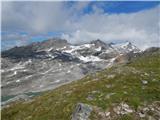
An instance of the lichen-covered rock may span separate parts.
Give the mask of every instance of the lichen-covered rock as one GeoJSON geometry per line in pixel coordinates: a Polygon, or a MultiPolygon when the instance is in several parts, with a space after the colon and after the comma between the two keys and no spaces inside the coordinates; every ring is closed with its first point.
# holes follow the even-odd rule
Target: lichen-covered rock
{"type": "Polygon", "coordinates": [[[134,111],[125,103],[121,103],[120,105],[114,108],[114,112],[118,114],[119,116],[119,114],[124,115],[125,114],[132,113],[134,111]]]}
{"type": "Polygon", "coordinates": [[[72,119],[70,120],[88,120],[91,112],[92,111],[92,107],[89,105],[81,103],[78,103],[76,106],[75,110],[72,115],[72,119]]]}

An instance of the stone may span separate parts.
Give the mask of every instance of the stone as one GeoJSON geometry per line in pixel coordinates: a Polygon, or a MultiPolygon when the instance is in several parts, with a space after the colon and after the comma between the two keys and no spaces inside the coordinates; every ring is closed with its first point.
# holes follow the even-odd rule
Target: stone
{"type": "Polygon", "coordinates": [[[145,116],[145,114],[140,112],[139,114],[140,118],[144,118],[145,116]]]}
{"type": "Polygon", "coordinates": [[[105,114],[107,118],[110,114],[110,112],[107,112],[105,114]]]}
{"type": "Polygon", "coordinates": [[[94,100],[94,96],[92,95],[88,95],[88,97],[86,99],[89,101],[94,100]]]}
{"type": "Polygon", "coordinates": [[[144,85],[149,83],[147,82],[149,81],[144,80],[142,80],[142,82],[144,85]]]}
{"type": "Polygon", "coordinates": [[[89,105],[81,103],[78,103],[76,106],[76,107],[72,115],[72,119],[70,120],[89,120],[90,113],[92,112],[93,108],[89,105]]]}
{"type": "Polygon", "coordinates": [[[117,115],[122,115],[130,113],[134,112],[133,111],[126,103],[121,103],[121,104],[113,109],[115,113],[119,114],[117,115]]]}

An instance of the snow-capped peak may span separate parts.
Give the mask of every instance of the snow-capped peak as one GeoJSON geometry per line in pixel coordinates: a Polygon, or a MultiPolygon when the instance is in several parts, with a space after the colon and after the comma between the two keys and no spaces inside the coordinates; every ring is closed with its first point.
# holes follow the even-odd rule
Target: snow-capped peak
{"type": "Polygon", "coordinates": [[[133,53],[140,52],[140,49],[138,48],[130,42],[126,41],[128,42],[116,43],[118,44],[112,44],[112,47],[119,51],[120,52],[124,53],[131,52],[135,52],[133,53]]]}
{"type": "Polygon", "coordinates": [[[124,43],[123,43],[121,47],[125,47],[133,45],[131,43],[131,42],[126,41],[128,42],[124,43]]]}

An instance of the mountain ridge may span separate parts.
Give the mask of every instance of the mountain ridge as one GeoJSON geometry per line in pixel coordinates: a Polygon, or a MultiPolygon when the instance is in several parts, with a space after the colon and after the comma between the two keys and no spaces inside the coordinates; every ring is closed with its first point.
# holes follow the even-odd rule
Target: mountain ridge
{"type": "Polygon", "coordinates": [[[124,50],[128,47],[116,50],[119,47],[114,48],[111,44],[107,44],[98,39],[91,42],[79,45],[75,45],[69,44],[66,40],[62,39],[63,40],[57,39],[52,39],[42,42],[34,43],[30,45],[21,47],[16,47],[7,51],[3,52],[1,57],[2,61],[1,69],[2,77],[2,86],[1,84],[2,92],[2,97],[4,97],[16,95],[33,92],[42,92],[48,90],[54,89],[62,85],[76,80],[82,78],[88,74],[96,72],[110,67],[115,64],[120,63],[125,63],[129,61],[129,59],[135,56],[141,52],[138,48],[131,50],[124,50]]]}
{"type": "MultiPolygon", "coordinates": [[[[68,41],[64,39],[52,38],[54,39],[49,39],[45,41],[41,42],[37,42],[24,46],[17,47],[17,46],[8,50],[2,51],[2,57],[13,56],[14,56],[15,53],[19,54],[19,56],[26,57],[24,56],[28,57],[26,56],[31,57],[33,57],[34,54],[36,54],[36,52],[45,51],[56,50],[61,48],[66,47],[66,48],[71,45],[74,46],[78,46],[90,44],[94,44],[96,48],[98,47],[102,47],[102,49],[108,49],[110,47],[112,48],[113,47],[111,43],[106,43],[100,40],[101,39],[94,40],[90,42],[78,45],[73,45],[70,43],[68,43],[68,41]]],[[[129,45],[131,46],[135,46],[130,43],[129,45]]],[[[140,52],[140,49],[136,48],[138,52],[139,50],[140,52]]],[[[127,44],[126,48],[128,46],[127,44]]],[[[121,49],[122,51],[122,48],[121,49]]]]}

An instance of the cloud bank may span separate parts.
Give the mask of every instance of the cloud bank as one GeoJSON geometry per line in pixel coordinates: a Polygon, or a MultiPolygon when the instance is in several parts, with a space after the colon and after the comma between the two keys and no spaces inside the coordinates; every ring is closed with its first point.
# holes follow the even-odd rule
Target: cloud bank
{"type": "MultiPolygon", "coordinates": [[[[106,42],[117,41],[115,42],[122,41],[129,41],[133,43],[142,49],[153,46],[160,46],[159,32],[160,24],[160,5],[151,9],[143,10],[138,12],[130,13],[123,13],[115,14],[108,13],[101,8],[100,5],[95,3],[91,6],[92,10],[91,12],[86,12],[91,2],[77,2],[70,4],[67,2],[2,2],[2,30],[9,33],[24,32],[28,33],[25,37],[20,34],[14,34],[13,37],[7,38],[12,35],[6,34],[2,35],[2,40],[12,40],[26,41],[28,42],[32,36],[39,35],[44,35],[48,32],[60,32],[61,34],[59,37],[67,39],[70,43],[81,43],[88,42],[95,39],[100,39],[106,42]],[[22,36],[16,38],[14,36],[22,36]]],[[[112,4],[105,4],[109,7],[112,4]]],[[[21,44],[26,43],[25,41],[21,44]]]]}
{"type": "Polygon", "coordinates": [[[135,44],[139,47],[143,49],[144,49],[151,46],[160,46],[160,41],[159,37],[160,37],[159,31],[160,25],[160,18],[159,13],[160,8],[156,6],[156,8],[135,13],[127,14],[117,14],[97,13],[84,15],[77,23],[73,23],[77,26],[78,26],[77,30],[71,33],[67,34],[63,34],[62,37],[67,39],[74,43],[79,42],[83,42],[97,38],[99,38],[106,42],[115,41],[121,41],[119,40],[126,41],[130,41],[135,44]]]}

